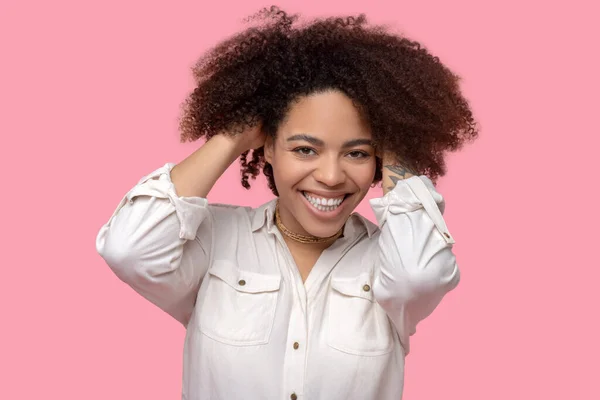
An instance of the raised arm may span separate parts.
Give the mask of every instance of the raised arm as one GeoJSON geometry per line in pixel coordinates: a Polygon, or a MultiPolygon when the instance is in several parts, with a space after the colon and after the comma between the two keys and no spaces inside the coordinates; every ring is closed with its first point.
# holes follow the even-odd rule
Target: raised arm
{"type": "Polygon", "coordinates": [[[144,297],[186,326],[195,304],[197,292],[210,264],[212,240],[212,220],[206,197],[217,180],[229,166],[249,145],[248,139],[233,139],[220,134],[212,138],[178,165],[168,164],[145,177],[127,193],[109,220],[99,231],[96,242],[97,250],[117,276],[144,297]]]}
{"type": "Polygon", "coordinates": [[[433,312],[446,294],[458,284],[460,275],[455,256],[452,251],[454,240],[448,230],[442,215],[444,211],[445,204],[444,200],[427,177],[417,175],[409,169],[388,158],[383,160],[384,196],[370,201],[381,228],[381,233],[378,244],[379,250],[379,265],[377,277],[373,287],[375,298],[386,311],[398,330],[406,352],[410,350],[409,337],[415,333],[417,324],[433,312]]]}

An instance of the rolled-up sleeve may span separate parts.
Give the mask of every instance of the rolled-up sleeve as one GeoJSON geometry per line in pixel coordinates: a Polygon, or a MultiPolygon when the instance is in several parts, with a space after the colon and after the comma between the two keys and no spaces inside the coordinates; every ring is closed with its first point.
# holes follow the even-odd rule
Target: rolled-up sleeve
{"type": "Polygon", "coordinates": [[[194,308],[197,292],[208,267],[212,242],[211,218],[206,198],[178,197],[169,175],[174,164],[167,164],[140,180],[123,198],[106,224],[101,227],[96,239],[96,248],[116,276],[144,297],[186,326],[194,308]]]}
{"type": "Polygon", "coordinates": [[[422,175],[398,181],[395,188],[382,197],[370,201],[381,230],[378,240],[378,251],[379,257],[376,277],[373,287],[373,293],[377,301],[385,310],[397,329],[406,353],[409,352],[409,337],[416,332],[416,325],[433,312],[447,293],[456,287],[460,279],[459,269],[452,248],[455,242],[448,229],[443,217],[445,202],[432,183],[426,176],[422,175]]]}

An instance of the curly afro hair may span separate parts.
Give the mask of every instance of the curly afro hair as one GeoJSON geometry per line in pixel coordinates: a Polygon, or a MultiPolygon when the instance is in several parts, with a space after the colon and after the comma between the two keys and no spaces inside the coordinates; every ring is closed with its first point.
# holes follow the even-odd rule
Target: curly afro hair
{"type": "MultiPolygon", "coordinates": [[[[180,122],[181,141],[192,141],[225,132],[232,135],[240,134],[246,128],[260,123],[267,135],[275,136],[279,125],[283,121],[292,102],[300,97],[332,89],[339,90],[351,99],[370,126],[378,154],[389,150],[418,174],[425,174],[434,182],[446,172],[444,152],[457,150],[467,141],[475,139],[478,134],[469,104],[459,90],[459,78],[417,42],[388,32],[382,27],[368,26],[365,16],[319,19],[299,26],[297,15],[290,15],[274,6],[259,12],[247,20],[260,22],[220,43],[200,58],[192,69],[197,86],[185,101],[180,122]]],[[[264,160],[264,147],[241,155],[242,186],[250,188],[249,178],[255,179],[262,169],[274,194],[278,195],[273,176],[272,166],[264,160]]],[[[382,180],[381,161],[378,157],[378,166],[374,184],[382,180]]]]}

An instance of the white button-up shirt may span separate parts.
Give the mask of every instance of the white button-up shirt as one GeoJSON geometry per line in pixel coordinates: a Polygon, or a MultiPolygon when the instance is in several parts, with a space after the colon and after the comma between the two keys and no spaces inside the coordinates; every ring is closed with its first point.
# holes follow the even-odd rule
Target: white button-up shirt
{"type": "Polygon", "coordinates": [[[415,331],[417,323],[431,313],[446,293],[458,285],[459,272],[452,248],[454,241],[443,220],[444,200],[426,176],[415,176],[399,181],[391,192],[370,201],[380,227],[355,213],[347,220],[342,237],[323,252],[304,283],[289,251],[273,221],[275,199],[258,208],[210,204],[203,198],[179,197],[170,179],[171,163],[143,178],[127,194],[97,236],[97,249],[117,276],[140,294],[182,323],[187,329],[185,342],[182,398],[190,400],[274,399],[345,400],[400,400],[403,391],[404,359],[409,350],[409,338],[415,331]]]}

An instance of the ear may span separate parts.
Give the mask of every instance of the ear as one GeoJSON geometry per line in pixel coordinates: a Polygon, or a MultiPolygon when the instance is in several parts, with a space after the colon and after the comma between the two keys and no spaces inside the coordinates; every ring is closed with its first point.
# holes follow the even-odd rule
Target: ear
{"type": "Polygon", "coordinates": [[[272,136],[268,135],[265,139],[264,148],[264,155],[265,161],[269,163],[270,164],[272,164],[273,155],[274,147],[274,139],[272,136]]]}

